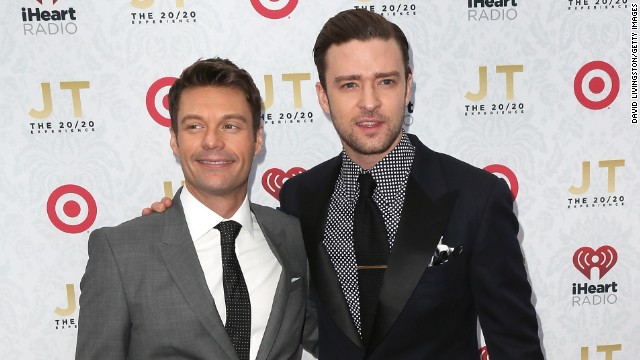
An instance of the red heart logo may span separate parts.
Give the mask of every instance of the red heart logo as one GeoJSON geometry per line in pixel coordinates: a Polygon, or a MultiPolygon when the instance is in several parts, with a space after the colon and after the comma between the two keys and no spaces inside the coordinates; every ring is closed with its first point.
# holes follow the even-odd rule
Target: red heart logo
{"type": "Polygon", "coordinates": [[[591,269],[595,267],[599,269],[599,276],[600,280],[617,262],[617,252],[613,247],[605,245],[595,250],[589,247],[583,247],[579,249],[574,253],[573,260],[574,266],[585,276],[590,279],[591,269]]]}
{"type": "Polygon", "coordinates": [[[262,182],[263,188],[277,200],[279,200],[279,193],[282,186],[286,180],[295,176],[305,171],[305,169],[298,167],[294,167],[285,172],[278,168],[273,168],[268,170],[263,174],[262,178],[262,182]]]}

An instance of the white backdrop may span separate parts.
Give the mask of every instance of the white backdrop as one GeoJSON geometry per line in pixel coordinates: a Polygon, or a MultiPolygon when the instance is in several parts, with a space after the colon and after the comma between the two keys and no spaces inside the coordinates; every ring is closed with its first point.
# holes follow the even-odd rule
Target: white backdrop
{"type": "Polygon", "coordinates": [[[72,359],[77,331],[79,284],[87,259],[86,243],[91,230],[116,224],[139,215],[141,208],[178,188],[183,176],[169,148],[168,112],[162,103],[172,79],[197,58],[227,57],[252,73],[265,100],[266,148],[256,163],[250,191],[254,202],[277,207],[277,192],[284,180],[340,152],[338,137],[317,103],[313,86],[317,80],[310,49],[322,24],[338,11],[359,6],[383,14],[404,29],[411,43],[415,85],[408,131],[416,134],[433,149],[450,154],[505,177],[510,183],[521,225],[520,236],[533,289],[546,357],[552,360],[630,360],[639,359],[640,247],[640,161],[637,111],[637,22],[632,21],[633,0],[481,0],[455,1],[414,0],[268,1],[126,0],[104,2],[72,0],[18,0],[0,4],[0,105],[3,130],[0,134],[0,186],[4,202],[0,216],[0,359],[72,359]]]}

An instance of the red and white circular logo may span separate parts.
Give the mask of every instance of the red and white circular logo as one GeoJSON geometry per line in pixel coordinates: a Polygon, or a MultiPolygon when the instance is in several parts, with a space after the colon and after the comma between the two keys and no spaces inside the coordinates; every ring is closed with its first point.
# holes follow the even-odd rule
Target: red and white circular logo
{"type": "Polygon", "coordinates": [[[50,220],[55,227],[64,232],[73,234],[85,231],[94,223],[97,215],[97,205],[92,195],[85,189],[77,185],[68,184],[59,187],[52,192],[47,201],[47,213],[50,220]]]}
{"type": "Polygon", "coordinates": [[[617,97],[620,87],[620,81],[617,71],[609,64],[602,61],[593,61],[584,65],[577,73],[574,80],[574,92],[577,99],[582,105],[592,110],[599,110],[609,106],[617,97]]]}
{"type": "Polygon", "coordinates": [[[177,78],[173,77],[164,77],[154,82],[149,88],[146,95],[146,105],[148,112],[153,119],[155,121],[159,124],[166,127],[171,127],[171,122],[169,113],[168,94],[169,88],[173,85],[177,78]]]}
{"type": "Polygon", "coordinates": [[[518,194],[519,189],[519,185],[518,180],[514,172],[509,168],[503,165],[499,164],[493,164],[485,167],[484,170],[490,172],[499,176],[507,181],[511,190],[512,198],[514,202],[518,194]]]}
{"type": "Polygon", "coordinates": [[[255,10],[263,16],[270,19],[278,19],[283,18],[291,14],[298,4],[298,0],[251,0],[251,3],[255,10]]]}
{"type": "Polygon", "coordinates": [[[263,174],[262,179],[262,184],[264,189],[277,200],[279,200],[279,193],[285,181],[305,171],[305,169],[298,167],[294,167],[285,172],[278,168],[273,168],[268,170],[263,174]]]}

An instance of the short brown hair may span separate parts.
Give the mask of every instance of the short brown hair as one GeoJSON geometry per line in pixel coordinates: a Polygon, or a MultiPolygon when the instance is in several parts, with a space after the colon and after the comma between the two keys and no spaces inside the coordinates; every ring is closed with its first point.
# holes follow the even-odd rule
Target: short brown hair
{"type": "Polygon", "coordinates": [[[238,67],[228,59],[223,59],[217,57],[209,59],[197,61],[185,69],[180,76],[170,88],[168,98],[171,121],[171,127],[174,133],[178,133],[178,117],[180,99],[182,94],[185,89],[208,86],[234,88],[243,92],[248,103],[253,117],[253,130],[255,135],[260,126],[262,106],[260,94],[252,78],[248,72],[238,67]]]}
{"type": "Polygon", "coordinates": [[[317,38],[313,49],[314,61],[317,68],[319,79],[323,88],[326,89],[325,71],[327,66],[326,61],[326,53],[331,46],[343,44],[353,40],[367,41],[373,39],[380,39],[385,40],[394,39],[400,47],[405,68],[405,78],[410,74],[409,63],[409,46],[407,38],[401,29],[395,24],[389,21],[382,16],[373,12],[362,9],[349,9],[341,12],[328,20],[324,25],[317,38]]]}

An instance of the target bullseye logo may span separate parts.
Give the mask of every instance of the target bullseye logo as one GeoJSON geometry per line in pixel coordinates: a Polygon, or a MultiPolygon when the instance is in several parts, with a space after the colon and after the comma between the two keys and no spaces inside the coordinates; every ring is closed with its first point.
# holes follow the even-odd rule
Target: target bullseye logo
{"type": "Polygon", "coordinates": [[[154,82],[149,88],[146,95],[146,107],[151,117],[159,124],[166,127],[170,127],[171,123],[169,115],[168,92],[169,88],[173,85],[177,78],[173,77],[164,77],[154,82]]]}
{"type": "Polygon", "coordinates": [[[609,64],[602,61],[593,61],[584,65],[577,73],[574,80],[574,93],[579,102],[584,106],[592,110],[599,110],[607,107],[612,104],[617,97],[620,87],[620,81],[617,71],[609,64]]]}
{"type": "Polygon", "coordinates": [[[263,16],[270,19],[280,19],[285,17],[292,13],[298,4],[298,0],[251,0],[251,3],[255,10],[263,16]]]}
{"type": "Polygon", "coordinates": [[[513,198],[514,202],[518,194],[519,189],[519,185],[518,180],[514,172],[509,168],[503,165],[499,164],[493,164],[485,167],[484,170],[494,174],[501,175],[500,177],[506,178],[511,190],[512,196],[512,200],[513,198]]]}
{"type": "Polygon", "coordinates": [[[95,221],[97,214],[97,205],[92,195],[85,189],[77,185],[68,184],[59,187],[52,192],[47,201],[47,213],[50,220],[55,227],[64,232],[74,234],[86,231],[95,221]]]}

